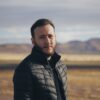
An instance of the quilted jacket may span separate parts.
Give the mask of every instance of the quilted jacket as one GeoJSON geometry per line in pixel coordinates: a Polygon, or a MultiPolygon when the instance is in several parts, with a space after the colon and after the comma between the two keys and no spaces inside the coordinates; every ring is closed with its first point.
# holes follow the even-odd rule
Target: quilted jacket
{"type": "Polygon", "coordinates": [[[34,47],[31,54],[22,61],[17,67],[15,71],[13,79],[14,87],[14,100],[67,100],[67,68],[65,64],[64,65],[60,59],[61,57],[55,52],[49,62],[47,59],[44,55],[44,54],[40,52],[34,47]],[[57,87],[57,84],[55,80],[55,78],[57,79],[59,84],[58,83],[59,89],[58,91],[57,87]],[[60,93],[61,98],[59,98],[59,91],[60,93]]]}

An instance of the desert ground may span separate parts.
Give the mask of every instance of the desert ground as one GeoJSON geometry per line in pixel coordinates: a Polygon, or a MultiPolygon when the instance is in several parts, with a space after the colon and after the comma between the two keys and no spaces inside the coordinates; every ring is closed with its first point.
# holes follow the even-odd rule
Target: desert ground
{"type": "MultiPolygon", "coordinates": [[[[100,100],[100,79],[99,81],[100,75],[100,56],[96,55],[64,55],[63,56],[62,60],[65,62],[68,67],[67,74],[67,80],[68,80],[66,84],[68,85],[68,100],[100,100]],[[84,66],[90,66],[89,68],[85,68],[87,67],[80,69],[82,68],[76,68],[76,67],[71,69],[70,66],[73,65],[73,67],[75,63],[75,66],[80,65],[79,67],[84,66]],[[94,68],[90,69],[92,65],[94,68]],[[96,67],[94,66],[98,66],[98,68],[95,68],[96,67]]],[[[0,57],[0,68],[3,66],[1,65],[8,65],[8,67],[7,69],[0,69],[0,96],[0,100],[13,100],[13,83],[12,78],[13,80],[14,69],[8,69],[11,63],[18,65],[17,64],[27,55],[9,55],[6,57],[5,58],[3,54],[0,57]]]]}
{"type": "MultiPolygon", "coordinates": [[[[68,100],[100,100],[100,79],[99,81],[100,75],[100,70],[94,70],[96,69],[89,70],[83,69],[85,70],[79,70],[71,69],[67,71],[68,82],[66,83],[68,86],[68,100]]],[[[13,100],[13,84],[12,80],[14,71],[10,70],[6,70],[4,71],[0,71],[0,100],[13,100]]]]}

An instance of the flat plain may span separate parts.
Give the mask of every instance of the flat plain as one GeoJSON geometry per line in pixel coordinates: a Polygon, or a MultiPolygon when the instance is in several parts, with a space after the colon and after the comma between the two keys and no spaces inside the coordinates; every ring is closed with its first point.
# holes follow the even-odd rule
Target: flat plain
{"type": "MultiPolygon", "coordinates": [[[[65,58],[63,58],[63,61],[68,65],[67,76],[67,83],[66,83],[68,86],[68,100],[100,100],[100,68],[96,69],[95,66],[96,66],[100,67],[100,59],[98,55],[95,55],[94,58],[92,54],[92,56],[86,55],[87,56],[78,55],[64,55],[63,57],[65,56],[65,58]],[[74,68],[70,69],[70,65],[73,65],[73,67],[75,63],[75,66],[80,65],[79,67],[83,66],[83,67],[87,65],[91,66],[88,68],[85,68],[87,67],[80,69],[82,68],[74,68]],[[92,66],[95,67],[91,69],[91,67],[92,66]],[[79,57],[81,58],[78,58],[79,57]]],[[[9,55],[6,57],[5,58],[3,54],[1,57],[0,55],[0,68],[3,66],[1,65],[5,65],[9,68],[3,70],[3,69],[0,69],[0,100],[13,100],[13,80],[14,69],[9,69],[10,65],[10,63],[12,67],[12,63],[17,65],[25,56],[26,55],[9,55]],[[8,67],[7,65],[8,63],[8,67]]]]}

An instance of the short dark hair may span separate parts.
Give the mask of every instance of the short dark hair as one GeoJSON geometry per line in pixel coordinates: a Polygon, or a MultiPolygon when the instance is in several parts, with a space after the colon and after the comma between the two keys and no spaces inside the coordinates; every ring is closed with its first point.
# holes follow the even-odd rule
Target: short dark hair
{"type": "Polygon", "coordinates": [[[34,37],[34,30],[38,27],[43,26],[49,24],[55,29],[55,27],[51,20],[47,19],[40,19],[38,20],[32,25],[31,30],[31,36],[34,37]]]}

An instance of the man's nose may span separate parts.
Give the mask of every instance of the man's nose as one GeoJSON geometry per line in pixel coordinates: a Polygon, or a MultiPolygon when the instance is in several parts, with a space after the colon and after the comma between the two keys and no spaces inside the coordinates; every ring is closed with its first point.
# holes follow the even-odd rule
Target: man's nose
{"type": "Polygon", "coordinates": [[[50,43],[50,40],[48,36],[46,38],[46,42],[49,43],[50,43]]]}

